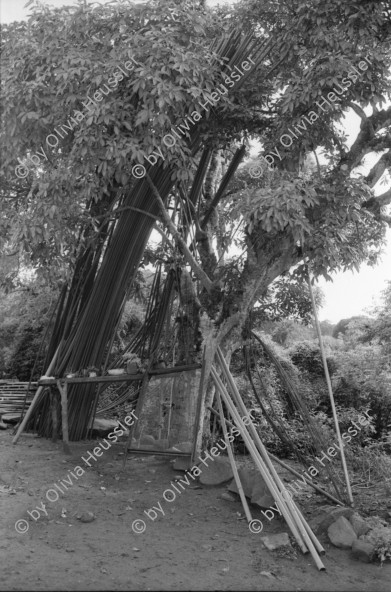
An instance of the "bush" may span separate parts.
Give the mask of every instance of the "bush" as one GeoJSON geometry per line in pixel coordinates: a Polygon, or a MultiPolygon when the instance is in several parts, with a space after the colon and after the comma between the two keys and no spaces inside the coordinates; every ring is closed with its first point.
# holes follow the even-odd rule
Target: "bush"
{"type": "Polygon", "coordinates": [[[300,370],[316,376],[324,375],[324,369],[319,345],[314,341],[305,341],[303,342],[298,342],[289,349],[289,354],[292,361],[300,370]]]}
{"type": "MultiPolygon", "coordinates": [[[[50,321],[52,313],[58,297],[57,291],[50,287],[33,283],[6,294],[0,294],[0,361],[1,365],[0,372],[6,377],[15,377],[25,381],[29,380],[47,326],[50,321]]],[[[44,347],[36,367],[35,380],[42,372],[42,366],[45,353],[44,347]]]]}

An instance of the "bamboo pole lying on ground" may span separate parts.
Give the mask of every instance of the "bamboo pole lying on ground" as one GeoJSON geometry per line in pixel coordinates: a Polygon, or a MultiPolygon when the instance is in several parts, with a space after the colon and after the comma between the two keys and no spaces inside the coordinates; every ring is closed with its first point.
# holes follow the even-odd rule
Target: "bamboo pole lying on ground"
{"type": "Polygon", "coordinates": [[[227,448],[227,450],[233,473],[235,481],[246,516],[249,525],[252,521],[252,517],[243,489],[236,465],[233,455],[231,444],[229,441],[226,426],[220,394],[217,389],[216,396],[220,413],[220,420],[222,429],[227,448]]]}

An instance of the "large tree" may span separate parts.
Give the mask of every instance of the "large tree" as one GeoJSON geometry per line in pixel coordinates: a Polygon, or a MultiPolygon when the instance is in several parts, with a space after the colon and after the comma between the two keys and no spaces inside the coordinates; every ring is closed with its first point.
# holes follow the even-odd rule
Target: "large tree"
{"type": "Polygon", "coordinates": [[[38,4],[28,22],[3,27],[2,130],[4,152],[1,182],[2,212],[0,226],[3,250],[11,252],[18,242],[21,254],[49,279],[64,280],[70,285],[65,320],[52,349],[63,343],[57,373],[93,363],[101,363],[125,297],[142,258],[151,229],[158,227],[168,248],[174,241],[182,267],[188,266],[199,285],[202,308],[212,323],[207,340],[211,349],[243,327],[255,303],[267,304],[273,280],[295,269],[294,279],[305,284],[307,261],[316,276],[377,261],[390,217],[385,208],[391,202],[391,190],[375,196],[373,188],[390,168],[391,109],[385,101],[390,97],[390,45],[391,17],[387,2],[359,1],[344,5],[336,0],[271,0],[262,2],[245,0],[231,8],[206,9],[201,2],[151,2],[145,5],[115,3],[48,10],[38,4]],[[350,147],[340,123],[350,109],[360,116],[360,132],[350,147]],[[238,169],[250,138],[261,140],[264,158],[238,169]],[[377,162],[366,178],[356,173],[367,153],[378,154],[377,162]],[[250,57],[255,66],[232,85],[232,72],[250,57]],[[172,148],[162,139],[182,125],[181,137],[172,148]],[[227,261],[226,250],[235,240],[242,252],[234,261],[227,261]],[[134,177],[136,163],[144,164],[148,174],[139,181],[134,177]],[[208,96],[223,85],[227,92],[205,102],[208,96]],[[95,105],[88,102],[101,87],[103,92],[95,105]],[[315,166],[308,166],[308,155],[313,153],[315,166]],[[16,170],[18,156],[25,164],[16,170]]]}

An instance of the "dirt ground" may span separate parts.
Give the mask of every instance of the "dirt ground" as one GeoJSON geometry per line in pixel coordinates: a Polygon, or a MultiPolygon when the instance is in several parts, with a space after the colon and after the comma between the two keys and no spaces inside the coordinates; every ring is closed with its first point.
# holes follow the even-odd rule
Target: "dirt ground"
{"type": "MultiPolygon", "coordinates": [[[[178,474],[166,458],[132,456],[122,472],[124,443],[115,443],[88,470],[81,458],[96,445],[93,441],[71,443],[72,456],[64,456],[61,442],[56,443],[24,433],[16,446],[12,444],[12,429],[0,432],[0,504],[1,524],[0,551],[1,565],[0,590],[252,590],[365,591],[382,592],[391,590],[391,565],[363,564],[350,557],[352,552],[335,549],[321,538],[327,553],[322,559],[326,567],[326,572],[318,572],[310,555],[303,555],[299,549],[288,554],[267,551],[259,539],[266,534],[289,531],[280,518],[268,523],[260,535],[250,534],[239,502],[220,499],[227,486],[205,487],[193,481],[170,503],[163,499],[163,493],[178,474]],[[157,505],[159,501],[165,514],[151,521],[143,511],[157,505]],[[145,521],[146,531],[137,535],[131,528],[137,518],[145,521]],[[36,521],[26,513],[40,506],[42,501],[46,506],[36,521]],[[77,518],[85,512],[93,512],[95,519],[87,524],[77,518]],[[87,471],[77,476],[75,466],[83,466],[87,471]],[[56,496],[55,482],[65,492],[56,496]],[[26,533],[16,533],[15,524],[19,520],[17,526],[26,533]]],[[[308,521],[317,517],[322,506],[327,505],[326,499],[309,491],[299,503],[308,521]]],[[[386,508],[388,500],[377,491],[368,492],[365,503],[375,511],[386,508]]],[[[252,507],[253,517],[265,520],[257,508],[252,507]]]]}

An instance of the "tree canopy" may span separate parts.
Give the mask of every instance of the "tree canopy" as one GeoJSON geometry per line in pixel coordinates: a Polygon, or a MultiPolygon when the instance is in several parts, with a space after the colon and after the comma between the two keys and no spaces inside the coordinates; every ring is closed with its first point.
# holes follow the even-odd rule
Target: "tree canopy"
{"type": "MultiPolygon", "coordinates": [[[[375,196],[373,188],[390,168],[391,108],[386,104],[390,97],[390,9],[387,2],[357,0],[346,5],[336,0],[273,0],[267,1],[243,0],[233,7],[205,8],[203,2],[154,0],[144,5],[114,1],[104,5],[80,3],[74,6],[51,9],[36,1],[28,23],[14,23],[2,28],[3,75],[1,85],[3,162],[0,187],[2,207],[0,222],[1,251],[8,253],[16,251],[50,280],[69,282],[87,248],[99,249],[97,268],[115,220],[121,217],[121,195],[136,190],[142,181],[131,174],[137,163],[146,165],[152,154],[163,170],[169,170],[172,190],[164,205],[173,217],[176,196],[193,192],[195,208],[187,205],[194,233],[182,232],[183,242],[194,241],[193,258],[220,290],[220,307],[227,293],[235,293],[227,315],[239,310],[244,297],[247,311],[257,299],[267,298],[267,288],[277,278],[297,265],[296,278],[305,272],[303,261],[310,260],[314,275],[357,267],[364,261],[375,263],[383,245],[391,191],[375,196]],[[244,164],[217,197],[218,183],[232,161],[232,152],[252,139],[261,140],[263,157],[274,153],[272,167],[268,168],[260,157],[259,172],[244,164]],[[242,83],[228,84],[227,56],[239,51],[245,61],[249,38],[257,40],[261,57],[242,83]],[[190,131],[170,147],[162,139],[195,116],[201,144],[194,154],[190,131]],[[350,109],[360,117],[360,132],[351,147],[340,123],[350,109]],[[234,240],[244,253],[232,267],[223,254],[234,240]],[[367,176],[360,174],[362,160],[371,151],[379,158],[367,176]],[[227,92],[203,109],[199,107],[216,88],[226,84],[227,92]],[[197,175],[207,150],[210,155],[201,189],[197,175]],[[100,88],[102,97],[93,104],[90,100],[100,88]],[[308,166],[308,154],[315,154],[314,166],[308,166]],[[211,256],[215,243],[219,253],[211,256]]],[[[160,212],[155,224],[166,236],[173,232],[160,212]]],[[[169,260],[169,241],[159,254],[169,260]]],[[[174,217],[181,235],[183,220],[174,217]]]]}

